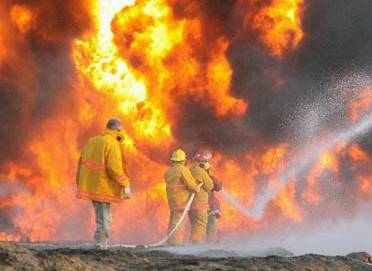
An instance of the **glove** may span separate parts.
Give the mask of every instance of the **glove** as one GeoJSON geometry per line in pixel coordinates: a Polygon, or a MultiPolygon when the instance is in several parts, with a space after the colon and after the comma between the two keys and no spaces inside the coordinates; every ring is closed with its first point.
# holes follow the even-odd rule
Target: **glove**
{"type": "Polygon", "coordinates": [[[131,194],[131,191],[129,186],[125,186],[127,187],[124,187],[124,197],[125,199],[129,199],[131,194]]]}

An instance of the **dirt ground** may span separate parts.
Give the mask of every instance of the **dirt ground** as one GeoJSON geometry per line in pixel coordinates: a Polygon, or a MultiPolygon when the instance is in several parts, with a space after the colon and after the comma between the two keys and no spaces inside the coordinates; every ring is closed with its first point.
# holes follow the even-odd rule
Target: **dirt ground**
{"type": "Polygon", "coordinates": [[[120,270],[238,270],[287,271],[291,270],[312,271],[331,271],[335,270],[346,271],[365,271],[372,270],[372,257],[367,253],[355,253],[344,256],[339,256],[335,257],[316,255],[307,255],[295,257],[272,256],[264,257],[246,257],[228,256],[224,257],[222,251],[218,257],[216,257],[216,252],[205,253],[200,256],[177,255],[166,251],[162,251],[139,249],[119,249],[104,251],[100,251],[89,249],[71,249],[67,248],[51,249],[41,249],[27,248],[16,243],[0,242],[0,271],[7,271],[19,270],[30,271],[39,271],[50,270],[54,271],[97,270],[113,271],[120,270]],[[213,253],[214,257],[210,257],[213,253]]]}

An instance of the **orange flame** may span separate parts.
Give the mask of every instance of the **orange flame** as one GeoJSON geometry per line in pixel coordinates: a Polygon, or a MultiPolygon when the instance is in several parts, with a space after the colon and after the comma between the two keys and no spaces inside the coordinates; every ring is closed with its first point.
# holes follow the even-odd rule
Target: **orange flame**
{"type": "Polygon", "coordinates": [[[292,220],[297,223],[302,222],[304,219],[302,212],[300,208],[297,203],[295,193],[296,195],[296,186],[295,182],[290,182],[285,188],[281,190],[275,199],[274,202],[280,209],[285,217],[292,220]]]}
{"type": "Polygon", "coordinates": [[[353,121],[356,121],[360,116],[371,108],[372,108],[372,89],[367,89],[361,93],[356,101],[353,102],[351,108],[351,116],[353,121]]]}
{"type": "MultiPolygon", "coordinates": [[[[301,14],[304,3],[303,0],[273,0],[270,5],[262,8],[259,13],[255,14],[253,20],[253,26],[259,33],[259,37],[261,41],[271,52],[275,56],[280,57],[289,50],[295,49],[300,43],[304,35],[301,26],[301,14]]],[[[250,24],[251,19],[247,16],[245,24],[250,24]]],[[[250,25],[246,25],[245,28],[250,28],[250,25]]]]}
{"type": "Polygon", "coordinates": [[[25,6],[21,5],[15,5],[11,7],[10,15],[11,19],[14,24],[15,24],[17,28],[21,33],[25,33],[29,31],[32,27],[33,19],[34,18],[33,14],[31,10],[25,6]]]}

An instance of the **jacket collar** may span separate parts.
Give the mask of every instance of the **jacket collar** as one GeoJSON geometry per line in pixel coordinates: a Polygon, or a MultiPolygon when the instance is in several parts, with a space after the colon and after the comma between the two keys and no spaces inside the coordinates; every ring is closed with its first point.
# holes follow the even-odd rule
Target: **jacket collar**
{"type": "Polygon", "coordinates": [[[108,135],[113,137],[116,138],[118,137],[120,132],[119,131],[111,130],[105,130],[102,134],[103,136],[108,135]]]}

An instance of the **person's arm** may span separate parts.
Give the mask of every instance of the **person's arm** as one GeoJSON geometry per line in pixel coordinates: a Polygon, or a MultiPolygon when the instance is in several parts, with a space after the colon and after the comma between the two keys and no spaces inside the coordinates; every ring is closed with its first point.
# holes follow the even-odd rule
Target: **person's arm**
{"type": "Polygon", "coordinates": [[[194,192],[198,193],[200,191],[200,187],[198,185],[196,181],[192,175],[189,169],[185,167],[184,167],[182,171],[182,176],[184,180],[184,181],[188,188],[194,192]]]}
{"type": "Polygon", "coordinates": [[[210,176],[213,182],[214,186],[213,190],[218,192],[219,191],[223,190],[222,189],[222,184],[218,179],[213,176],[210,176]]]}
{"type": "Polygon", "coordinates": [[[208,174],[203,170],[199,171],[201,172],[203,184],[203,188],[208,192],[212,191],[214,187],[213,181],[212,180],[208,174]]]}
{"type": "Polygon", "coordinates": [[[119,142],[121,152],[122,164],[124,175],[127,176],[127,185],[125,185],[124,190],[124,198],[129,199],[130,197],[131,192],[130,185],[130,180],[128,176],[129,176],[127,169],[127,162],[125,154],[125,146],[123,142],[123,140],[122,138],[119,142]]]}
{"type": "Polygon", "coordinates": [[[128,177],[124,174],[122,159],[121,150],[118,142],[114,142],[112,143],[110,142],[106,147],[106,167],[110,178],[118,184],[127,187],[129,187],[129,181],[128,177]]]}

